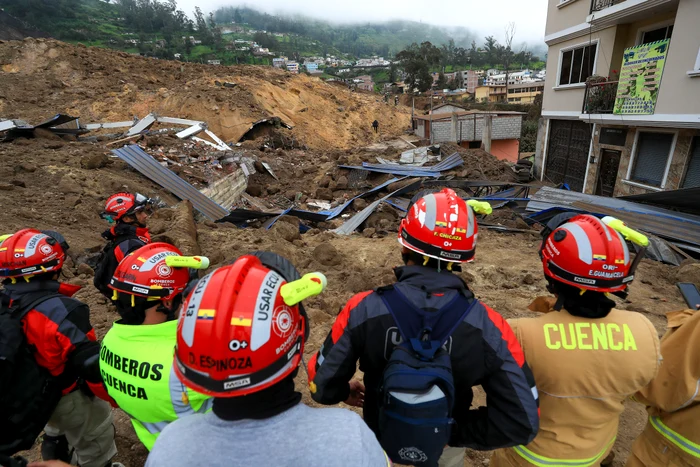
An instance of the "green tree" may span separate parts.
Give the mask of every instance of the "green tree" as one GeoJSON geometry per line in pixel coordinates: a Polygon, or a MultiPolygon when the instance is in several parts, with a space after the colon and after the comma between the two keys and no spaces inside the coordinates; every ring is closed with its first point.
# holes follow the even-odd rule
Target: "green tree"
{"type": "Polygon", "coordinates": [[[447,88],[447,79],[443,72],[441,71],[440,71],[437,82],[436,83],[436,88],[440,90],[447,88]]]}
{"type": "Polygon", "coordinates": [[[424,42],[419,45],[414,43],[396,55],[396,59],[400,61],[400,66],[406,75],[406,83],[411,91],[417,88],[419,92],[424,92],[430,89],[432,85],[432,77],[430,73],[430,67],[439,63],[442,55],[439,49],[429,42],[424,42]]]}
{"type": "Polygon", "coordinates": [[[206,20],[199,6],[195,6],[195,23],[197,31],[203,44],[208,45],[213,45],[213,38],[210,33],[206,20]]]}
{"type": "Polygon", "coordinates": [[[221,50],[223,47],[223,40],[221,28],[217,24],[214,18],[213,12],[210,12],[209,17],[209,35],[211,38],[212,44],[216,50],[221,50]]]}

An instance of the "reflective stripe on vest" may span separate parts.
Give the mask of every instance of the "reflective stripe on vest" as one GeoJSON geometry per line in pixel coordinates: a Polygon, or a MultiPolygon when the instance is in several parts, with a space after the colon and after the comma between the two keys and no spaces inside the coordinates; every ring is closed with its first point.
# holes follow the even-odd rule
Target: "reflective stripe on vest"
{"type": "Polygon", "coordinates": [[[651,416],[650,421],[651,425],[665,438],[688,454],[700,459],[700,445],[696,444],[672,430],[662,422],[660,418],[656,416],[651,416]]]}
{"type": "Polygon", "coordinates": [[[516,453],[532,464],[541,467],[589,467],[594,465],[599,462],[602,457],[614,443],[616,438],[613,438],[600,453],[593,457],[588,459],[555,459],[542,456],[535,453],[523,446],[517,446],[513,447],[516,453]]]}
{"type": "MultiPolygon", "coordinates": [[[[169,382],[170,399],[177,420],[185,416],[197,413],[205,413],[210,409],[213,403],[213,397],[204,401],[199,411],[195,411],[189,402],[187,389],[177,376],[173,366],[170,371],[169,382]]],[[[141,424],[150,434],[157,435],[165,429],[173,420],[149,423],[136,419],[135,421],[141,424]]]]}

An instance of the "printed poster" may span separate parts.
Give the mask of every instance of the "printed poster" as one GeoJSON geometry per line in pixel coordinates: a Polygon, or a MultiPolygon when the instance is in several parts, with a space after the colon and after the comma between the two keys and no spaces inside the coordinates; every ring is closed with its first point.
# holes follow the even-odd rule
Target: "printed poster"
{"type": "Polygon", "coordinates": [[[668,52],[670,39],[655,42],[625,49],[619,79],[617,94],[613,113],[620,115],[642,115],[654,113],[659,88],[666,57],[668,52]]]}

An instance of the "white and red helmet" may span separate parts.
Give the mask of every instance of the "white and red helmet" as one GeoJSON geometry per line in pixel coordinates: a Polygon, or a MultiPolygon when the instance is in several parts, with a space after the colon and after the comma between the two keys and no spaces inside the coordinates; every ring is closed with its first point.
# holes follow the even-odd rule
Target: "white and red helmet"
{"type": "Polygon", "coordinates": [[[294,372],[300,363],[309,326],[302,304],[288,305],[283,298],[281,291],[284,285],[300,278],[299,273],[289,261],[278,255],[266,251],[239,257],[233,264],[224,266],[202,278],[183,303],[178,326],[174,368],[185,385],[198,392],[217,397],[232,397],[248,395],[274,385],[294,372]]]}
{"type": "Polygon", "coordinates": [[[153,200],[139,193],[134,194],[125,192],[120,192],[109,197],[106,203],[104,211],[101,213],[101,217],[111,222],[120,220],[127,215],[132,215],[139,211],[151,209],[154,203],[153,200]]]}
{"type": "Polygon", "coordinates": [[[42,232],[35,229],[23,229],[8,237],[0,245],[0,278],[11,278],[31,276],[60,270],[65,260],[68,246],[61,235],[50,231],[42,232]]]}
{"type": "Polygon", "coordinates": [[[460,263],[473,261],[478,233],[478,227],[474,212],[470,206],[451,189],[446,188],[439,192],[427,194],[415,202],[409,209],[399,228],[398,240],[401,245],[419,254],[444,261],[460,263]]]}
{"type": "Polygon", "coordinates": [[[643,251],[638,252],[633,259],[624,237],[617,229],[608,225],[611,220],[626,228],[621,222],[611,218],[599,219],[591,214],[567,215],[558,219],[553,219],[543,233],[543,241],[540,252],[545,276],[563,283],[582,289],[612,293],[624,291],[634,278],[635,266],[644,255],[643,251]]]}

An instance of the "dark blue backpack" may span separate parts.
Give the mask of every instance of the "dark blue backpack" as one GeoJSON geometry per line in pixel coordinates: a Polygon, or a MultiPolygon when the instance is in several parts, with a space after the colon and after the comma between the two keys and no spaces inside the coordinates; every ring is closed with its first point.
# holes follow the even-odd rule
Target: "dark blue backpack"
{"type": "Polygon", "coordinates": [[[453,332],[471,310],[477,300],[460,292],[448,305],[436,312],[427,312],[416,307],[395,287],[376,290],[396,322],[402,341],[393,350],[383,374],[383,383],[380,389],[379,442],[394,463],[428,467],[437,466],[441,455],[450,438],[455,391],[450,356],[444,346],[453,332]]]}

